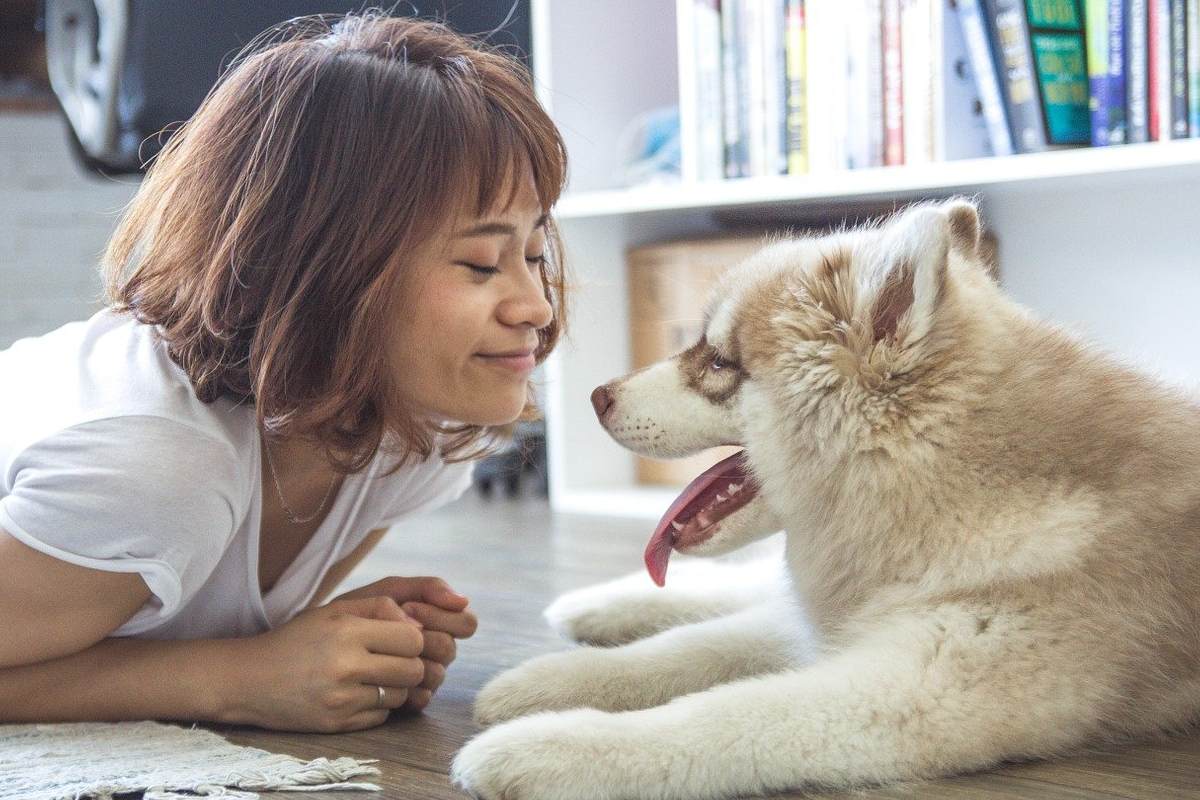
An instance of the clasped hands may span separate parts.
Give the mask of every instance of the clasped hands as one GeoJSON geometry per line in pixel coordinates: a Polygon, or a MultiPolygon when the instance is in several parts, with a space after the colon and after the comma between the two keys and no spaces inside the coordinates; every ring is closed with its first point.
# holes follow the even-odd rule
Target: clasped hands
{"type": "Polygon", "coordinates": [[[379,597],[391,598],[397,604],[382,611],[372,606],[375,618],[388,618],[404,624],[415,624],[420,628],[424,643],[420,656],[424,666],[424,676],[420,684],[410,690],[402,709],[416,712],[426,707],[444,680],[447,668],[456,657],[456,639],[470,638],[477,630],[477,618],[468,608],[468,598],[455,592],[443,579],[432,577],[407,577],[391,576],[337,596],[329,602],[379,597]]]}

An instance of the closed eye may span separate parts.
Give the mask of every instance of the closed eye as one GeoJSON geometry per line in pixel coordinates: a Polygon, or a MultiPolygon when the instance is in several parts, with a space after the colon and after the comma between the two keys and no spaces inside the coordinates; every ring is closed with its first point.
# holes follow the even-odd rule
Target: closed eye
{"type": "MultiPolygon", "coordinates": [[[[468,262],[455,262],[458,264],[467,268],[480,275],[492,275],[498,273],[501,269],[496,265],[481,265],[468,262]]],[[[525,260],[529,265],[544,265],[547,260],[545,255],[530,257],[526,257],[525,260]]]]}

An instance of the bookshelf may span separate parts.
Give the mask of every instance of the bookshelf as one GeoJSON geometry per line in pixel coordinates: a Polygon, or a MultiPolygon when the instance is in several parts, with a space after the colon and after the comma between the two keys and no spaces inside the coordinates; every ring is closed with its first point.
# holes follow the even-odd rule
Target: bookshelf
{"type": "Polygon", "coordinates": [[[556,209],[574,288],[568,337],[544,369],[552,505],[559,511],[657,517],[678,492],[635,485],[633,457],[615,444],[596,423],[588,398],[592,388],[630,369],[625,251],[629,247],[666,239],[719,232],[730,224],[765,223],[778,228],[820,215],[854,221],[865,204],[892,204],[964,193],[979,197],[985,222],[999,239],[1001,279],[1009,293],[1040,315],[1083,333],[1112,352],[1178,383],[1200,380],[1200,140],[1184,140],[783,177],[703,181],[621,188],[619,157],[612,144],[629,121],[642,112],[681,102],[679,73],[695,60],[676,21],[689,19],[691,0],[615,0],[602,4],[573,0],[532,0],[533,62],[540,96],[564,134],[571,162],[570,186],[556,209]]]}

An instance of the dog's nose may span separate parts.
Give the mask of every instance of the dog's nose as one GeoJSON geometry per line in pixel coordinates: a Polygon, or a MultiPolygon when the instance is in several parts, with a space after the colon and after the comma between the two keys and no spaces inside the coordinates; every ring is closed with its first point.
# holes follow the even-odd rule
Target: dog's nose
{"type": "Polygon", "coordinates": [[[606,413],[613,405],[614,399],[607,385],[601,385],[594,390],[591,394],[591,402],[599,419],[602,421],[606,413]]]}

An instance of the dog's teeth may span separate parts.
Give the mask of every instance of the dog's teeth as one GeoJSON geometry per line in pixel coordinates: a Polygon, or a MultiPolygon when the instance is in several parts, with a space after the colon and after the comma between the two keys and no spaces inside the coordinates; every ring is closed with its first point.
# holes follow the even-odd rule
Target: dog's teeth
{"type": "Polygon", "coordinates": [[[716,496],[716,502],[719,503],[723,502],[728,499],[725,495],[718,493],[716,496]]]}
{"type": "Polygon", "coordinates": [[[741,490],[741,485],[737,484],[730,484],[729,489],[729,494],[731,495],[735,494],[741,490]]]}
{"type": "Polygon", "coordinates": [[[678,532],[683,529],[683,525],[682,525],[676,521],[672,521],[671,524],[674,530],[678,532]]]}

